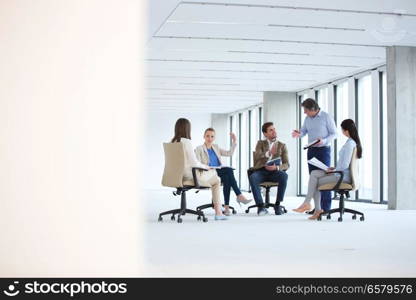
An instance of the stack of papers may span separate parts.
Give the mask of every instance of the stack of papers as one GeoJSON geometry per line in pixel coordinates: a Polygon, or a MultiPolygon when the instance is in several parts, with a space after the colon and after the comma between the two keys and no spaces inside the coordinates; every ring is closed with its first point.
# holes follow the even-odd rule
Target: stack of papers
{"type": "Polygon", "coordinates": [[[329,167],[327,166],[315,157],[311,158],[313,159],[308,160],[308,163],[314,166],[326,171],[329,167]]]}

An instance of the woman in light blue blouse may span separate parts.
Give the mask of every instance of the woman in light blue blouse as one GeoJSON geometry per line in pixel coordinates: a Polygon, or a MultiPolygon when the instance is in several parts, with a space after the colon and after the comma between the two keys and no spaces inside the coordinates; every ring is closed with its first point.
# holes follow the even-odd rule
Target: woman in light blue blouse
{"type": "Polygon", "coordinates": [[[357,158],[362,158],[362,147],[356,126],[353,120],[347,119],[341,123],[342,133],[348,138],[339,153],[339,157],[336,168],[330,167],[326,171],[320,170],[315,170],[311,172],[308,185],[308,192],[302,205],[293,211],[302,213],[311,209],[310,201],[314,198],[315,210],[314,214],[309,219],[313,220],[318,218],[323,211],[320,204],[320,192],[317,188],[321,185],[329,183],[336,183],[339,179],[339,174],[333,172],[334,170],[338,171],[342,171],[344,175],[342,182],[351,183],[351,177],[349,168],[354,149],[357,148],[357,158]]]}

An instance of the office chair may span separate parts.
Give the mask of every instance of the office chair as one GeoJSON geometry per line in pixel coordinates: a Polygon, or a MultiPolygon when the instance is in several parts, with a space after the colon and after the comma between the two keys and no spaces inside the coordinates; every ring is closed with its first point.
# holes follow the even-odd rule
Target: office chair
{"type": "MultiPolygon", "coordinates": [[[[198,206],[196,209],[197,211],[201,211],[208,208],[214,208],[213,202],[211,202],[211,203],[198,206]]],[[[229,205],[229,209],[233,210],[232,211],[232,214],[236,214],[237,213],[234,207],[230,206],[229,205]]],[[[223,183],[221,179],[221,186],[223,186],[223,183]]],[[[224,207],[225,205],[223,204],[222,206],[224,207]]]]}
{"type": "Polygon", "coordinates": [[[321,221],[323,216],[327,215],[326,216],[327,219],[331,219],[331,214],[335,213],[339,213],[340,215],[338,219],[339,222],[342,222],[344,213],[349,213],[353,214],[352,218],[354,221],[357,217],[357,215],[360,215],[360,221],[364,221],[364,214],[358,211],[346,208],[345,209],[344,197],[348,198],[350,197],[349,193],[358,189],[358,159],[356,155],[356,149],[355,147],[350,164],[351,184],[342,182],[344,175],[342,171],[335,171],[334,173],[340,174],[339,180],[335,183],[331,183],[323,184],[317,188],[321,191],[333,191],[340,195],[339,203],[339,207],[325,212],[321,213],[317,220],[321,221]]]}
{"type": "MultiPolygon", "coordinates": [[[[275,200],[277,201],[274,204],[270,202],[270,189],[273,187],[278,187],[278,183],[276,182],[263,182],[259,185],[264,188],[265,188],[265,202],[262,207],[266,208],[267,209],[271,207],[279,206],[283,207],[282,208],[284,213],[288,213],[285,207],[281,205],[280,205],[280,201],[275,200]]],[[[257,204],[248,207],[245,211],[247,214],[251,208],[257,208],[261,207],[257,204]]],[[[247,175],[249,176],[255,171],[251,168],[247,170],[247,175]]],[[[255,152],[253,152],[253,162],[255,161],[254,156],[255,152]]],[[[249,192],[251,193],[251,186],[249,192]]]]}
{"type": "Polygon", "coordinates": [[[162,180],[162,185],[168,187],[177,188],[173,193],[174,196],[181,196],[181,204],[180,208],[163,212],[159,214],[158,222],[163,220],[162,216],[165,215],[172,214],[171,220],[175,220],[175,215],[178,215],[177,220],[178,223],[182,223],[182,216],[186,214],[192,214],[198,216],[197,220],[203,220],[203,222],[207,222],[208,220],[202,211],[197,211],[186,208],[186,192],[192,189],[196,189],[196,193],[203,189],[209,189],[211,185],[198,179],[196,175],[197,170],[207,170],[200,168],[192,168],[193,180],[184,180],[183,177],[185,166],[185,155],[183,143],[178,142],[176,143],[165,143],[163,144],[165,156],[165,163],[164,172],[162,180]]]}

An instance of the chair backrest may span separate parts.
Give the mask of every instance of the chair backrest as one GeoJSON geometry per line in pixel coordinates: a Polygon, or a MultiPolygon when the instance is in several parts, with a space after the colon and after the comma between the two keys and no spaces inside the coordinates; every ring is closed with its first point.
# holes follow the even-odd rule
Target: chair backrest
{"type": "Polygon", "coordinates": [[[179,142],[173,143],[164,143],[163,146],[164,147],[165,163],[164,171],[162,181],[162,185],[168,187],[174,187],[176,188],[183,187],[183,179],[185,164],[185,154],[184,147],[183,143],[179,142]]]}
{"type": "Polygon", "coordinates": [[[357,152],[357,148],[355,147],[353,151],[353,152],[350,164],[350,174],[351,178],[352,190],[353,191],[357,190],[359,187],[358,167],[358,161],[357,152]]]}

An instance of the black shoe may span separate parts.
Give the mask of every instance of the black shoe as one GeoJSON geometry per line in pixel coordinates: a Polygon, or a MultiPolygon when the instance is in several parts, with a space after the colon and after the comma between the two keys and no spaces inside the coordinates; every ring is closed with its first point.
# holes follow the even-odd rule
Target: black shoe
{"type": "Polygon", "coordinates": [[[283,215],[285,212],[285,210],[283,206],[277,205],[279,206],[274,206],[275,214],[276,215],[283,215]]]}
{"type": "Polygon", "coordinates": [[[305,213],[308,214],[313,215],[315,211],[315,209],[312,210],[305,213]]]}
{"type": "Polygon", "coordinates": [[[259,216],[263,216],[267,214],[268,214],[268,210],[266,208],[262,207],[260,208],[258,208],[258,214],[259,216]]]}

